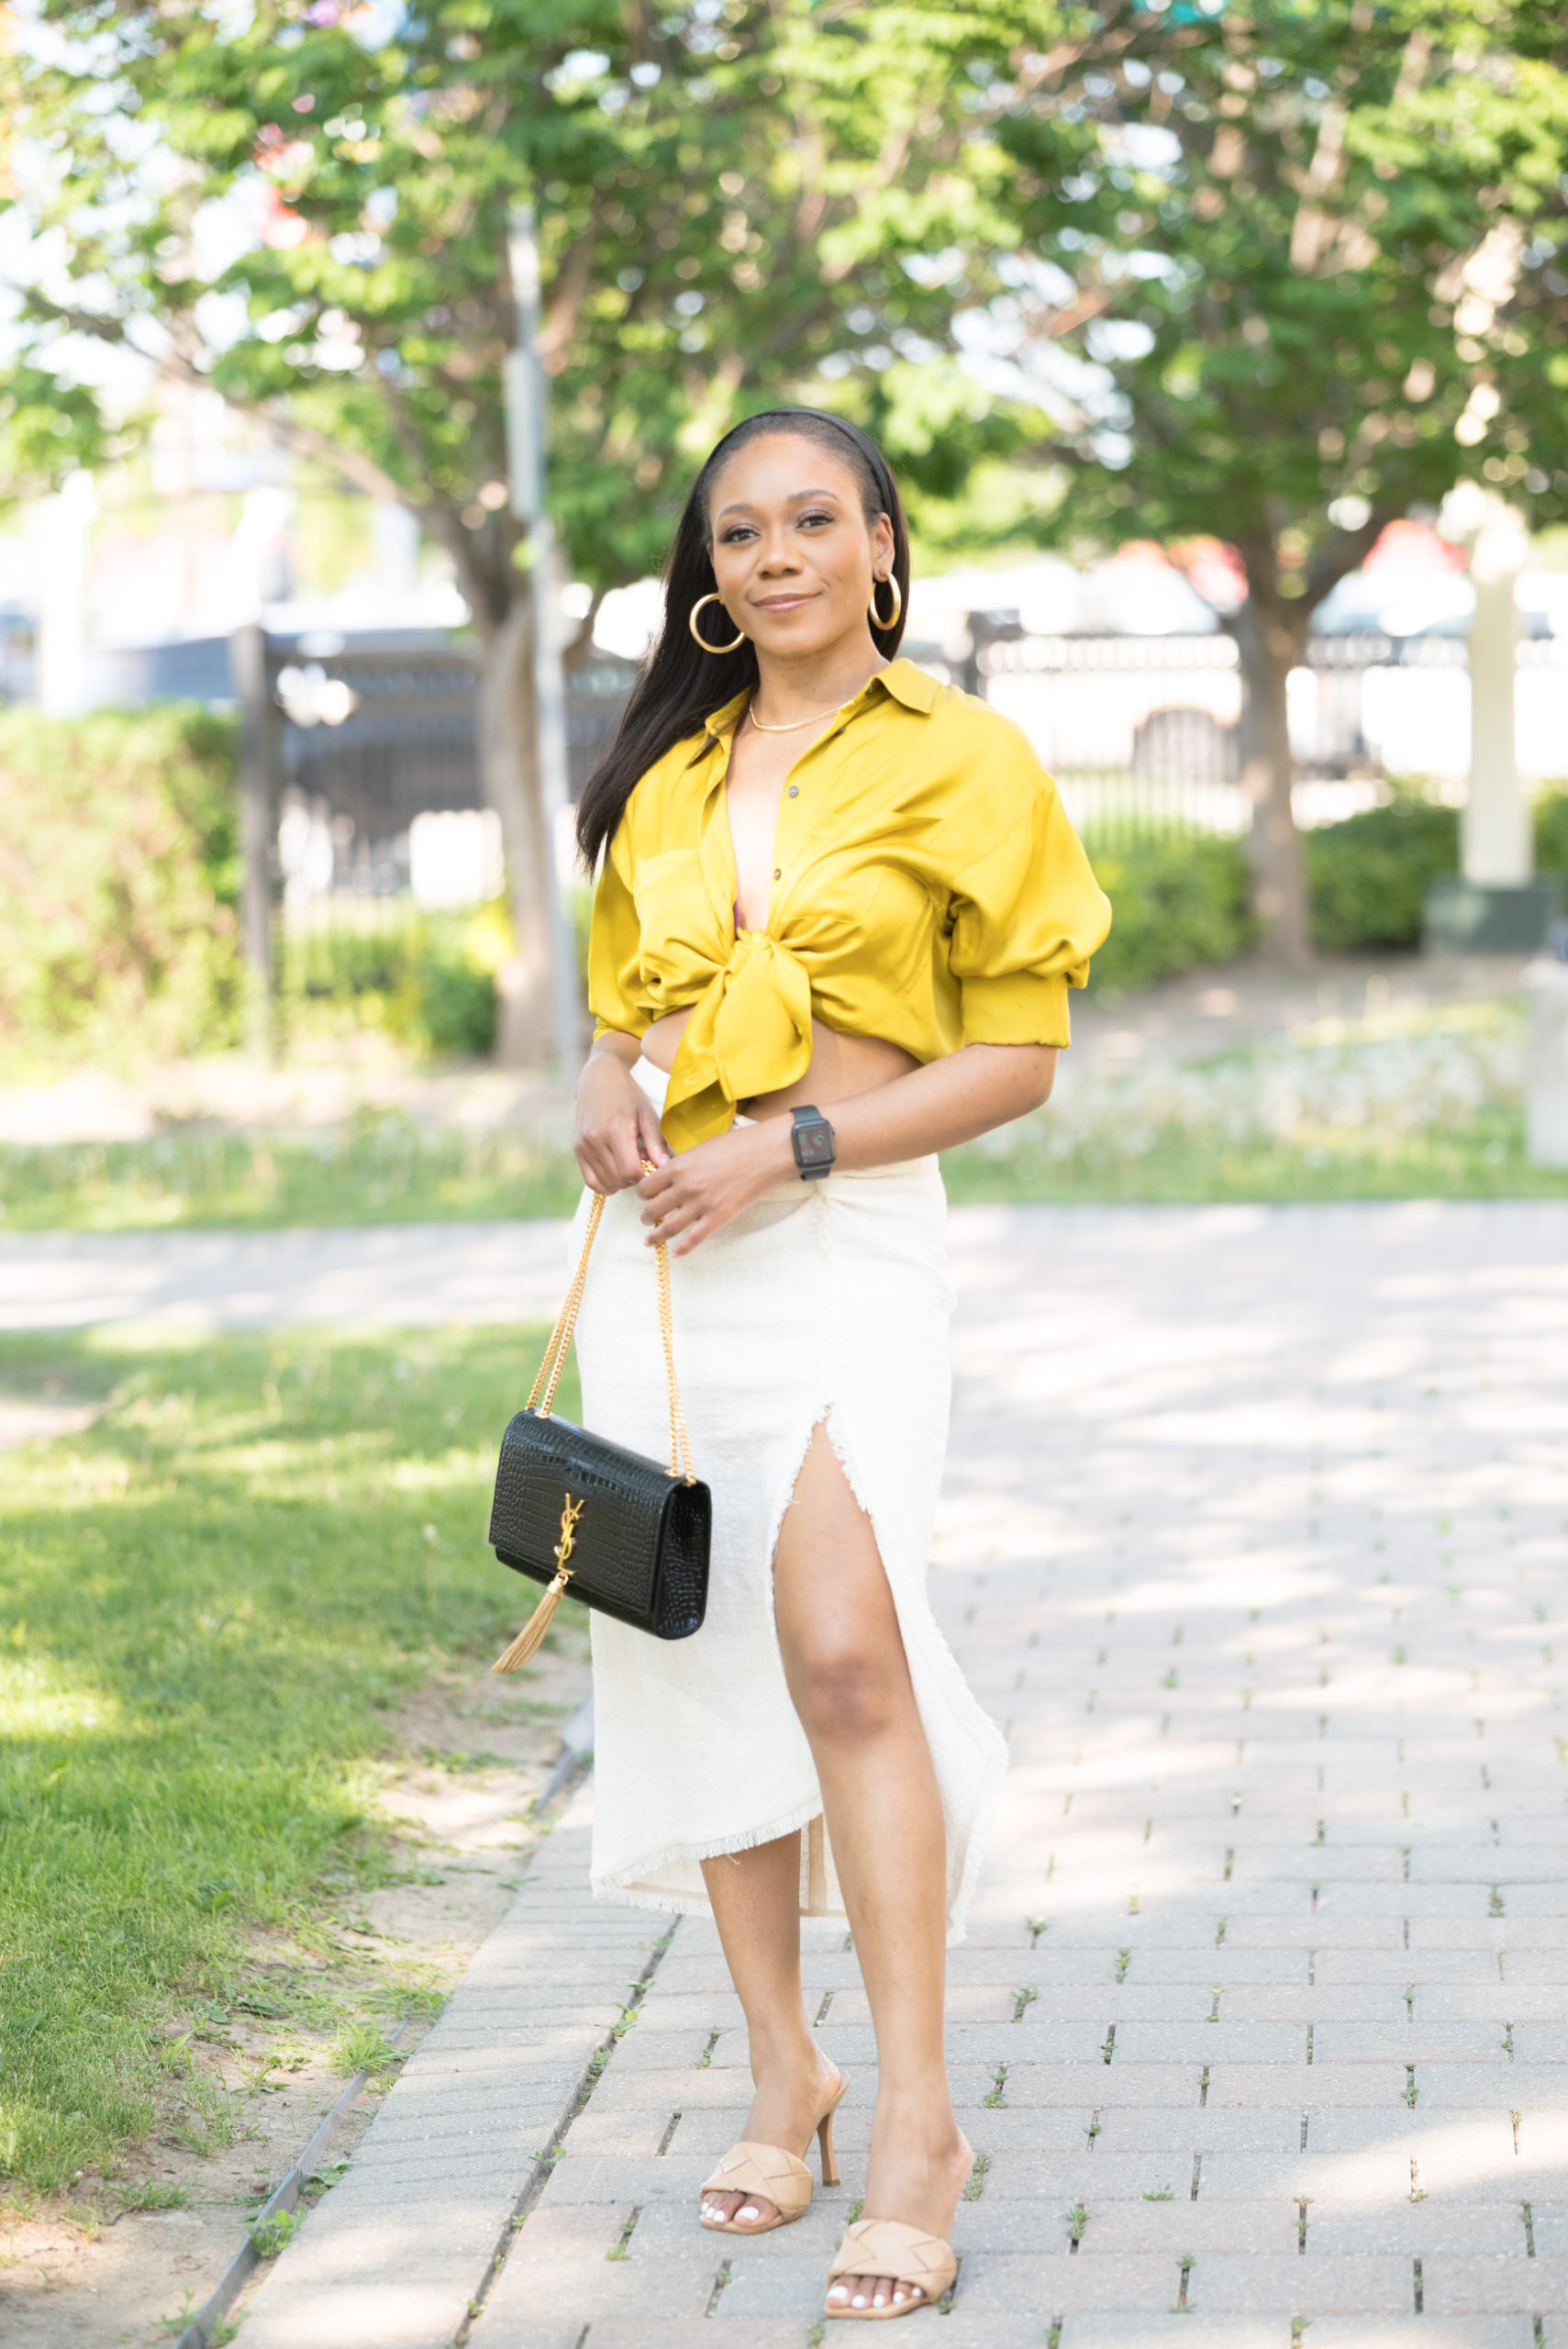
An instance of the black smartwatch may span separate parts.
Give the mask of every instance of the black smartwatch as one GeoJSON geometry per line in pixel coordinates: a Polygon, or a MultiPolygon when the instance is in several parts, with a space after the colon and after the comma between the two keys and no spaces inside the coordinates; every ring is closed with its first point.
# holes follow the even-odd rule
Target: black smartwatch
{"type": "Polygon", "coordinates": [[[836,1147],[833,1127],[815,1106],[804,1106],[793,1109],[792,1148],[802,1179],[807,1181],[824,1178],[829,1174],[836,1160],[836,1147]]]}

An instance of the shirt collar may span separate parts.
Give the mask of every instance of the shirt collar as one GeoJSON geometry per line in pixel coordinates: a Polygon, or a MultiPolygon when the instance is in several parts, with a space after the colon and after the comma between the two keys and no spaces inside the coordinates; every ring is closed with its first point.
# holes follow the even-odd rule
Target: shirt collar
{"type": "MultiPolygon", "coordinates": [[[[922,715],[929,715],[942,689],[939,682],[904,658],[896,659],[872,679],[864,692],[845,707],[852,711],[877,687],[906,708],[922,715]]],[[[734,696],[706,718],[705,730],[709,737],[717,741],[731,730],[751,699],[751,687],[734,696]]]]}
{"type": "Polygon", "coordinates": [[[896,659],[873,681],[904,707],[923,715],[930,715],[942,690],[940,683],[906,658],[896,659]]]}
{"type": "Polygon", "coordinates": [[[734,696],[708,717],[705,722],[705,732],[714,740],[718,740],[730,731],[750,700],[751,689],[748,687],[734,696]]]}

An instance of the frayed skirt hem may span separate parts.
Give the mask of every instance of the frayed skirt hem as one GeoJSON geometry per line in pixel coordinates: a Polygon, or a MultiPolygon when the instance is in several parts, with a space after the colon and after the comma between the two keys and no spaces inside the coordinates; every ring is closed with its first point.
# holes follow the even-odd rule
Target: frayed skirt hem
{"type": "MultiPolygon", "coordinates": [[[[642,1856],[622,1867],[595,1874],[591,1880],[593,1897],[599,1901],[686,1914],[711,1915],[711,1905],[704,1895],[684,1893],[651,1881],[668,1869],[699,1865],[705,1861],[733,1855],[802,1831],[822,1816],[821,1798],[817,1794],[772,1821],[703,1843],[675,1843],[642,1856]]],[[[842,1909],[802,1908],[801,1915],[822,1915],[841,1920],[842,1909]]]]}

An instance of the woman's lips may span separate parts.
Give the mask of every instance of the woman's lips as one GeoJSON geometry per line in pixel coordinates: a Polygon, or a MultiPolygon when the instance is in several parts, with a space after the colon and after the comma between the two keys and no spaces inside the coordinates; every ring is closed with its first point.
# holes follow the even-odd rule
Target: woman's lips
{"type": "Polygon", "coordinates": [[[784,612],[799,608],[816,598],[811,593],[797,596],[778,597],[762,600],[758,606],[760,609],[772,612],[784,612]]]}

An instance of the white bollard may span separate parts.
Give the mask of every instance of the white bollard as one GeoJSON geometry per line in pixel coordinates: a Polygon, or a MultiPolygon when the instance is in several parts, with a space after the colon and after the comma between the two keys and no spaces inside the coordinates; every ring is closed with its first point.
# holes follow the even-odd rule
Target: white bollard
{"type": "Polygon", "coordinates": [[[1529,1032],[1527,1104],[1527,1156],[1532,1164],[1568,1170],[1568,961],[1542,958],[1529,964],[1526,974],[1529,1032]]]}
{"type": "Polygon", "coordinates": [[[1518,887],[1532,878],[1529,807],[1520,786],[1516,756],[1517,584],[1529,550],[1524,521],[1495,495],[1485,494],[1473,545],[1471,573],[1476,599],[1470,634],[1472,742],[1469,789],[1461,821],[1461,865],[1465,880],[1481,887],[1518,887]]]}

